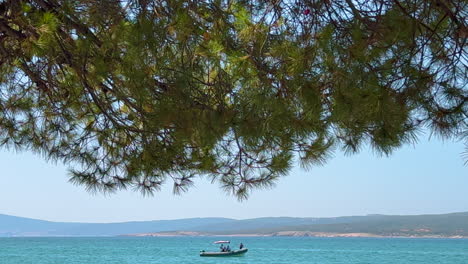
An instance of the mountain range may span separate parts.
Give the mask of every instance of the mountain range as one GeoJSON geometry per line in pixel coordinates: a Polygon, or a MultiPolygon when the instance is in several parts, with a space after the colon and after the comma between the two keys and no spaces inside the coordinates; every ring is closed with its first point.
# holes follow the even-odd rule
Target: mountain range
{"type": "Polygon", "coordinates": [[[182,235],[214,235],[219,236],[248,235],[271,236],[275,235],[300,236],[368,236],[435,237],[468,237],[468,211],[459,213],[423,215],[381,215],[349,216],[325,218],[270,217],[239,220],[226,218],[197,218],[114,223],[74,223],[46,221],[0,214],[0,237],[37,236],[113,236],[126,235],[139,236],[182,235]]]}

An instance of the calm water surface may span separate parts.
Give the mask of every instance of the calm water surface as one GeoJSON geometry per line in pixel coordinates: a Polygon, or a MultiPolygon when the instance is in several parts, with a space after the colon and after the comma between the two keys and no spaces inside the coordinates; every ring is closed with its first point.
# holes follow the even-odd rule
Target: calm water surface
{"type": "Polygon", "coordinates": [[[199,250],[218,250],[217,246],[210,243],[214,241],[227,238],[194,237],[144,238],[109,237],[108,238],[0,238],[0,264],[75,264],[80,263],[99,264],[104,263],[127,264],[159,263],[166,264],[199,263],[210,264],[221,263],[238,264],[271,263],[284,264],[288,263],[307,264],[311,263],[330,264],[342,263],[351,264],[380,263],[378,264],[393,263],[404,264],[408,263],[468,264],[468,239],[386,239],[364,238],[294,238],[288,237],[242,238],[231,238],[231,247],[237,247],[240,241],[250,250],[245,256],[224,258],[203,258],[198,256],[199,250]]]}

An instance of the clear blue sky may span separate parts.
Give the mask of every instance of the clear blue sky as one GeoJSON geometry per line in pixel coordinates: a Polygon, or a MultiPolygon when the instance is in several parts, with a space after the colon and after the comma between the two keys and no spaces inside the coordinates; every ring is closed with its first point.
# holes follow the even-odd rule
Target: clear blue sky
{"type": "Polygon", "coordinates": [[[281,179],[273,190],[255,191],[249,200],[241,203],[234,198],[226,195],[215,185],[210,184],[205,180],[199,180],[194,188],[181,196],[173,196],[169,184],[153,197],[145,197],[130,191],[120,192],[109,196],[88,194],[83,187],[68,183],[66,166],[48,163],[42,158],[30,153],[17,153],[4,149],[0,151],[0,214],[7,214],[56,221],[108,222],[167,219],[216,216],[240,219],[269,216],[322,217],[350,215],[381,214],[417,214],[468,211],[468,169],[461,156],[464,145],[460,142],[442,141],[434,139],[428,141],[426,136],[422,136],[419,143],[401,148],[388,157],[380,157],[367,149],[356,155],[345,156],[338,152],[326,165],[305,171],[298,167],[291,171],[290,175],[281,179]]]}

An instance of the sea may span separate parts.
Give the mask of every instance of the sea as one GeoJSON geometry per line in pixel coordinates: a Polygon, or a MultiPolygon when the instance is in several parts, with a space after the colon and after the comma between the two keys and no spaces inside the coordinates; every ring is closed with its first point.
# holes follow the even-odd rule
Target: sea
{"type": "Polygon", "coordinates": [[[288,264],[292,263],[301,264],[319,263],[324,264],[360,264],[371,263],[382,264],[391,263],[404,264],[408,263],[435,264],[468,264],[468,239],[433,239],[399,238],[323,238],[301,237],[143,237],[81,237],[59,238],[0,238],[0,264],[141,264],[180,264],[187,263],[214,264],[223,263],[254,264],[265,263],[288,264]],[[199,250],[214,251],[219,251],[219,246],[212,243],[219,239],[231,241],[230,248],[237,248],[241,241],[249,250],[244,256],[236,257],[212,258],[199,256],[199,250]]]}

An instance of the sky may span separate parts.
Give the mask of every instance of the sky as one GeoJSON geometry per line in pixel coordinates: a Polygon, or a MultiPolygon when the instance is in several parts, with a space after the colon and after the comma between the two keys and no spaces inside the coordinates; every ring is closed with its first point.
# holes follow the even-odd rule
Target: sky
{"type": "Polygon", "coordinates": [[[358,154],[347,156],[338,151],[324,166],[315,167],[306,171],[297,166],[287,176],[280,179],[275,188],[268,190],[258,190],[253,192],[247,201],[241,202],[223,192],[218,186],[203,179],[198,180],[193,188],[180,196],[172,195],[172,188],[169,184],[153,197],[146,197],[131,191],[122,191],[111,195],[93,194],[86,192],[83,186],[75,186],[68,182],[67,166],[46,162],[44,158],[28,152],[16,152],[0,148],[0,214],[5,214],[53,221],[76,222],[112,222],[156,220],[201,217],[223,217],[241,219],[276,216],[307,217],[330,217],[350,215],[385,214],[433,214],[468,211],[468,165],[464,165],[464,160],[461,154],[464,150],[462,142],[446,141],[435,139],[428,140],[428,136],[422,136],[417,144],[403,146],[388,157],[378,155],[366,148],[358,154]]]}

